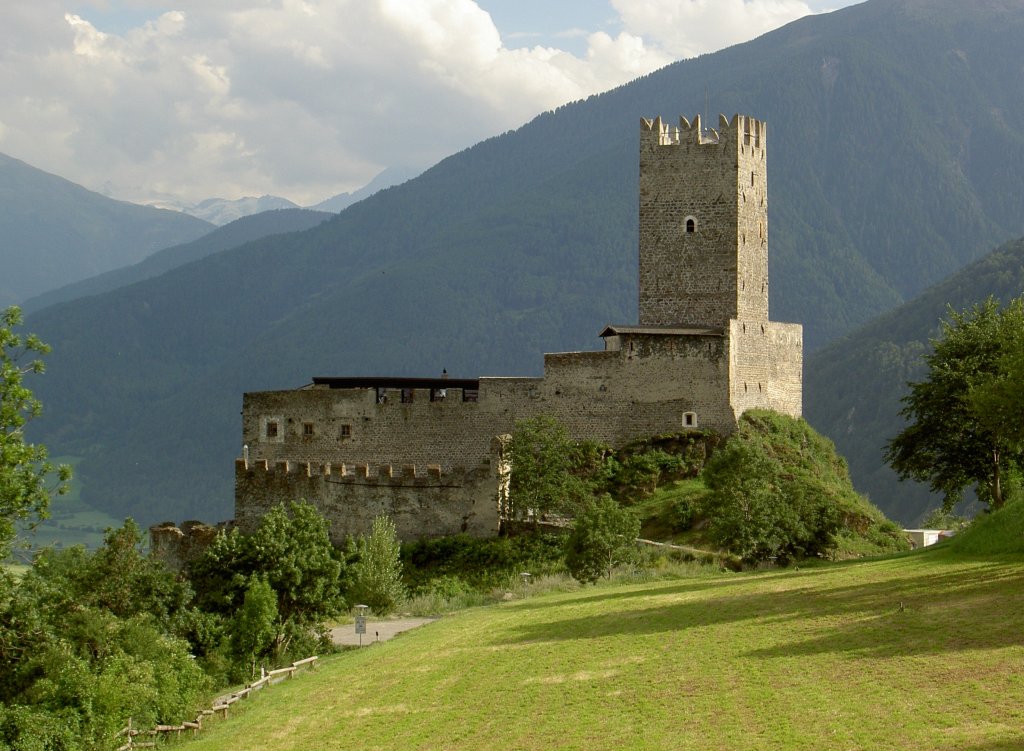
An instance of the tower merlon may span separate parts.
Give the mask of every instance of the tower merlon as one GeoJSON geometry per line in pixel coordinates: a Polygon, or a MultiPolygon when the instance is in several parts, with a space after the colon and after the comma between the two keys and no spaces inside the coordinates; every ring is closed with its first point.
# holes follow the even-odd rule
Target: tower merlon
{"type": "Polygon", "coordinates": [[[719,125],[718,129],[703,126],[700,114],[695,115],[692,120],[680,115],[678,128],[672,127],[659,116],[653,119],[641,118],[641,139],[662,146],[678,145],[685,141],[705,145],[732,142],[760,149],[766,147],[767,127],[765,122],[752,117],[736,113],[730,121],[724,114],[719,114],[719,125]]]}

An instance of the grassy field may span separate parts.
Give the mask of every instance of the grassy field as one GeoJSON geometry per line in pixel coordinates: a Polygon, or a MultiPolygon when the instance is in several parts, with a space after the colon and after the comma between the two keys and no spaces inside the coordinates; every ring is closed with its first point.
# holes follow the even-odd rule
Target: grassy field
{"type": "MultiPolygon", "coordinates": [[[[109,527],[119,527],[124,521],[89,507],[80,500],[81,485],[77,478],[73,476],[69,492],[62,496],[53,496],[50,506],[50,518],[40,523],[32,530],[22,530],[19,534],[15,556],[16,560],[31,561],[32,551],[48,546],[67,547],[82,545],[93,550],[102,545],[104,530],[109,527]]],[[[66,463],[74,467],[79,459],[75,457],[57,457],[51,460],[55,465],[66,463]]]]}
{"type": "Polygon", "coordinates": [[[229,721],[213,723],[189,748],[227,750],[368,749],[607,749],[793,750],[954,749],[958,751],[1005,751],[1024,749],[1024,554],[985,558],[946,550],[923,551],[886,559],[753,574],[731,574],[585,589],[524,599],[460,613],[382,644],[328,658],[318,672],[278,685],[240,704],[229,721]]]}

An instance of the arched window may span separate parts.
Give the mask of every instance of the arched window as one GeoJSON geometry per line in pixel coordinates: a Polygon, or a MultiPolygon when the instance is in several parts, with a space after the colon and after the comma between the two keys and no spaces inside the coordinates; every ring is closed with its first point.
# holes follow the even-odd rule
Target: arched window
{"type": "Polygon", "coordinates": [[[688,216],[685,220],[685,230],[687,234],[691,234],[695,233],[696,227],[696,219],[692,216],[688,216]]]}

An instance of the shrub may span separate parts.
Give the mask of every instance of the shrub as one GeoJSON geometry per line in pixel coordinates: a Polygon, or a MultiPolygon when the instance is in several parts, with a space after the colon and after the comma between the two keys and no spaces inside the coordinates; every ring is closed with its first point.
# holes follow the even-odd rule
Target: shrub
{"type": "Polygon", "coordinates": [[[629,511],[621,507],[608,495],[586,505],[576,518],[566,542],[566,564],[572,577],[583,583],[593,582],[602,577],[609,578],[615,566],[636,558],[636,542],[640,526],[638,518],[629,511]]]}
{"type": "Polygon", "coordinates": [[[352,582],[348,593],[351,604],[366,604],[378,615],[385,615],[393,612],[406,596],[402,579],[402,563],[400,557],[400,547],[394,523],[389,516],[381,515],[374,520],[370,534],[362,535],[350,542],[349,548],[352,565],[352,582]]]}

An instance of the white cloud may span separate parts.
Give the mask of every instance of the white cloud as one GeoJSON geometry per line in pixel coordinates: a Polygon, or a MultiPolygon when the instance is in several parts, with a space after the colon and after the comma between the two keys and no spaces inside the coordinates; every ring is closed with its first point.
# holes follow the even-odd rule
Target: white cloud
{"type": "Polygon", "coordinates": [[[617,34],[586,33],[587,53],[578,56],[550,46],[508,48],[490,16],[472,0],[182,0],[172,6],[160,0],[84,0],[67,9],[61,0],[35,0],[6,11],[0,30],[0,150],[90,187],[105,186],[120,198],[140,199],[161,196],[187,200],[272,193],[306,204],[361,185],[387,165],[428,165],[483,138],[518,126],[538,113],[626,82],[682,56],[751,36],[808,10],[795,0],[695,0],[613,0],[625,28],[617,34]],[[139,13],[147,9],[151,16],[114,31],[101,23],[109,14],[102,2],[139,13]]]}
{"type": "Polygon", "coordinates": [[[686,58],[713,51],[753,38],[812,12],[810,6],[801,0],[610,0],[619,13],[626,29],[652,42],[678,58],[686,58]]]}

